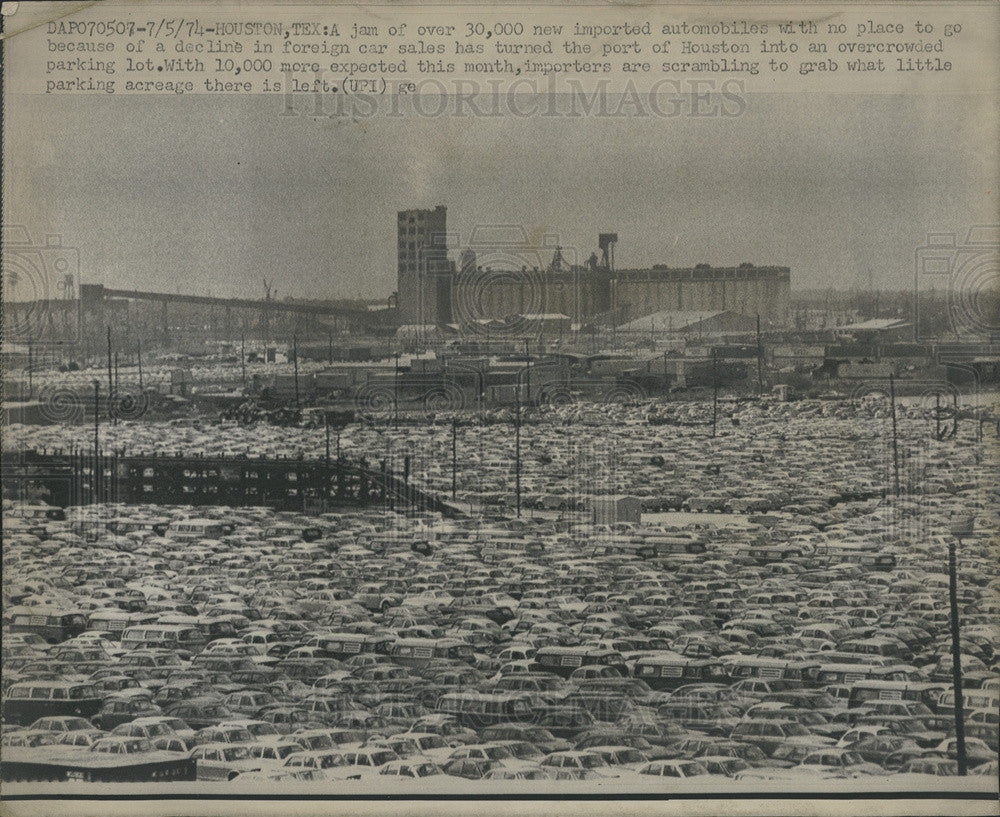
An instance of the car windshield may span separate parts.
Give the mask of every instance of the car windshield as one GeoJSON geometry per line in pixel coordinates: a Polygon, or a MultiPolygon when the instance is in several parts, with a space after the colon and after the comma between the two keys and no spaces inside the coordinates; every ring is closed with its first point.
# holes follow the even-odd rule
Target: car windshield
{"type": "Polygon", "coordinates": [[[80,687],[74,687],[70,689],[69,696],[72,699],[80,699],[98,697],[97,691],[91,686],[82,686],[80,687]]]}
{"type": "Polygon", "coordinates": [[[248,748],[243,746],[232,746],[226,748],[223,753],[223,755],[227,761],[235,761],[248,759],[250,756],[248,748]]]}
{"type": "Polygon", "coordinates": [[[226,742],[236,743],[241,742],[247,742],[253,740],[253,736],[248,730],[240,728],[242,729],[236,729],[226,730],[223,734],[223,740],[226,742]]]}
{"type": "Polygon", "coordinates": [[[485,755],[492,760],[500,760],[510,758],[514,756],[510,749],[506,747],[496,746],[492,747],[488,747],[483,750],[485,755]]]}
{"type": "Polygon", "coordinates": [[[550,731],[540,727],[538,727],[529,731],[530,739],[537,741],[553,741],[554,737],[550,731]]]}

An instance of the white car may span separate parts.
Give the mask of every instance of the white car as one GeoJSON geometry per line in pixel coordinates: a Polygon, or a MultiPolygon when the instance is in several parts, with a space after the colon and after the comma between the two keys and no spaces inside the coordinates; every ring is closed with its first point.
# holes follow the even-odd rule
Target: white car
{"type": "Polygon", "coordinates": [[[708,770],[701,762],[694,760],[656,760],[642,766],[637,770],[640,775],[680,778],[685,778],[709,774],[708,770]]]}
{"type": "Polygon", "coordinates": [[[210,743],[199,746],[192,751],[191,756],[196,762],[196,780],[234,780],[242,773],[261,770],[261,761],[251,755],[250,747],[245,744],[210,743]]]}
{"type": "Polygon", "coordinates": [[[408,759],[388,762],[379,770],[379,774],[383,776],[418,779],[428,777],[441,776],[445,775],[440,766],[429,760],[408,759]]]}

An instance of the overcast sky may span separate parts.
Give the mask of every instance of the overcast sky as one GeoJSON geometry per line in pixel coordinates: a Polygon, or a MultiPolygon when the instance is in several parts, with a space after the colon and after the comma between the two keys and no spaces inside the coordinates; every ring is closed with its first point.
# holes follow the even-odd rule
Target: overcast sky
{"type": "Polygon", "coordinates": [[[553,234],[584,258],[596,247],[598,231],[618,232],[617,266],[765,263],[791,266],[793,289],[868,286],[869,267],[876,286],[902,288],[911,283],[914,251],[927,231],[964,231],[970,224],[997,222],[997,131],[987,124],[988,99],[953,96],[752,95],[739,118],[373,118],[357,123],[281,116],[278,97],[8,96],[4,119],[4,222],[26,224],[36,241],[53,232],[80,250],[82,281],[142,289],[263,297],[262,278],[274,281],[278,297],[387,297],[395,288],[395,212],[413,206],[448,205],[449,228],[463,244],[477,224],[520,223],[531,237],[553,234]]]}

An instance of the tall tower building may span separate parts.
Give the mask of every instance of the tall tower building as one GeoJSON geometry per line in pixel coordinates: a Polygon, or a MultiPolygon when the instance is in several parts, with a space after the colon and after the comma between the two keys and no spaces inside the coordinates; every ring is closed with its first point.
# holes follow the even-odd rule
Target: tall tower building
{"type": "Polygon", "coordinates": [[[400,320],[403,325],[451,323],[451,267],[447,258],[447,239],[446,206],[439,205],[432,209],[415,209],[399,211],[397,224],[398,240],[397,246],[398,256],[397,285],[400,320]]]}

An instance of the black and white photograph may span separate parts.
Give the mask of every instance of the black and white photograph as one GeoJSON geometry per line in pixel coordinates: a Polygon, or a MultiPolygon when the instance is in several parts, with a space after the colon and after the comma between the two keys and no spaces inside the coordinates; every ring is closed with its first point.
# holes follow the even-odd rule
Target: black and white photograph
{"type": "Polygon", "coordinates": [[[244,815],[249,805],[386,808],[441,797],[484,812],[531,804],[554,814],[579,801],[633,797],[636,809],[717,807],[796,810],[795,796],[858,815],[878,806],[898,814],[938,796],[944,813],[996,813],[1000,698],[1000,227],[996,52],[997,6],[972,3],[865,9],[717,6],[590,7],[239,6],[208,3],[57,7],[13,37],[24,4],[4,4],[2,323],[2,692],[0,772],[4,813],[75,814],[85,808],[152,809],[182,799],[244,815]]]}

